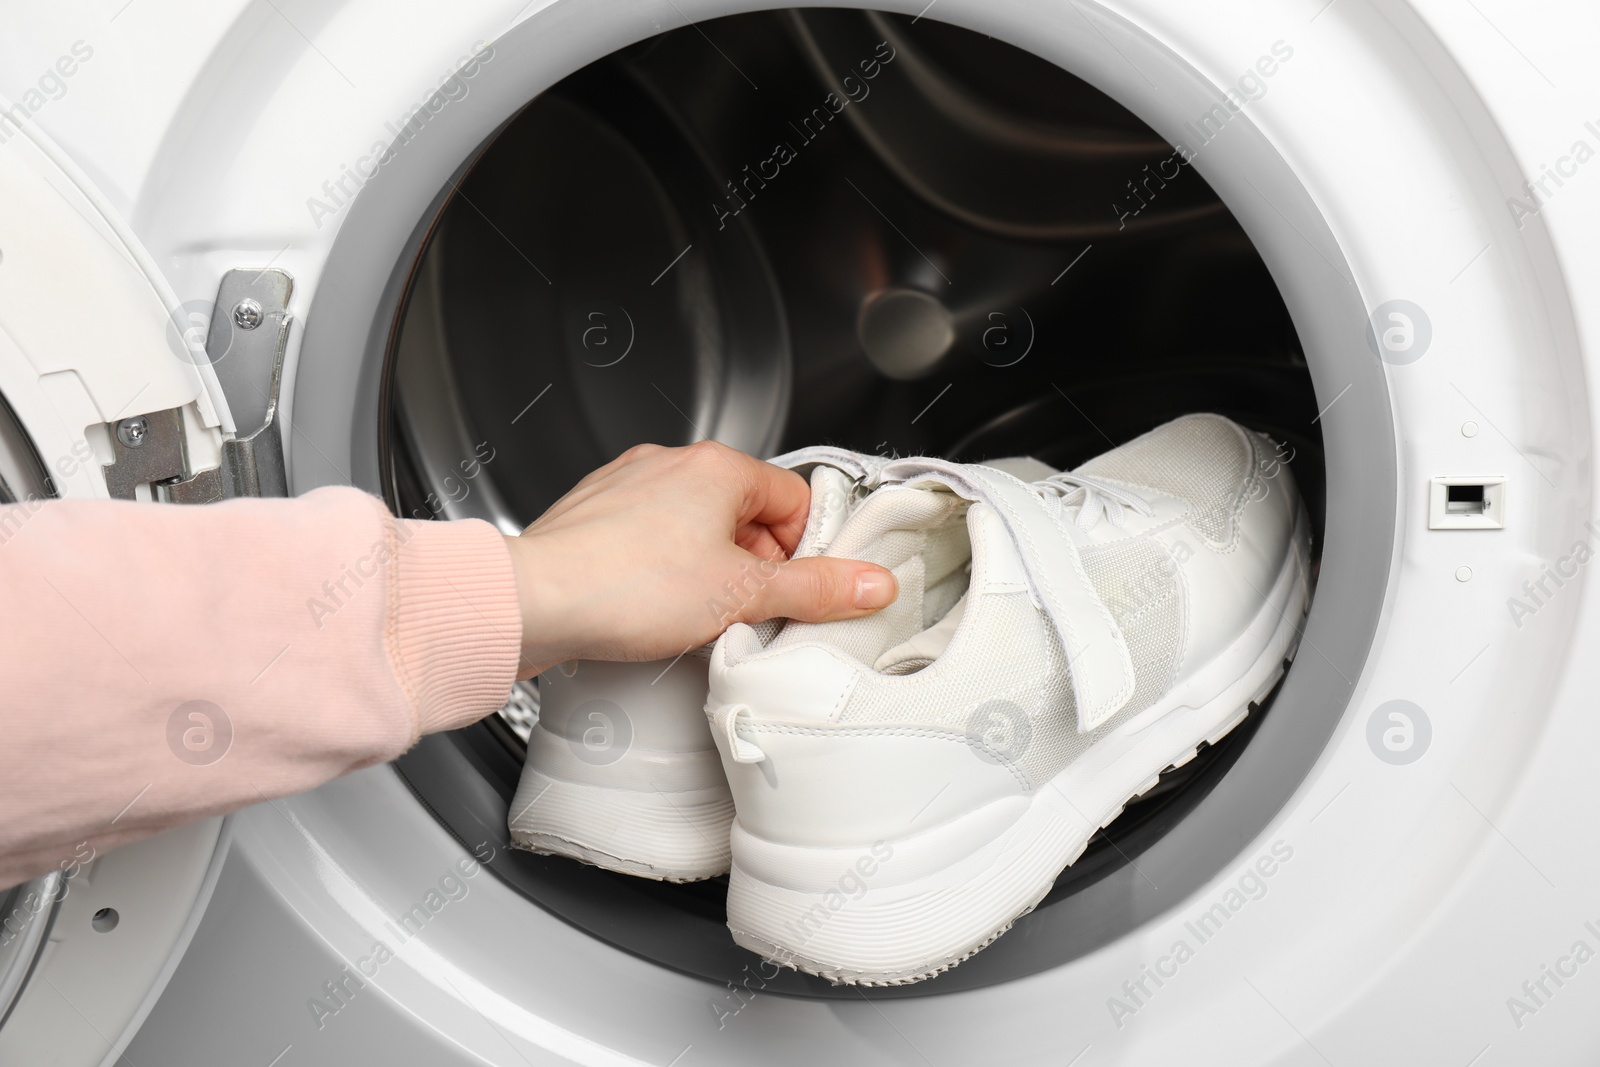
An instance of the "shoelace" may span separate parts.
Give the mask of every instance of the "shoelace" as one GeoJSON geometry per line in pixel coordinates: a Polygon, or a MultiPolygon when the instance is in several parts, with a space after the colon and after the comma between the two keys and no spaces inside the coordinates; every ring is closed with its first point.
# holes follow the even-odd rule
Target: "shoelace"
{"type": "Polygon", "coordinates": [[[1089,530],[1103,517],[1114,526],[1120,528],[1125,524],[1127,511],[1131,509],[1147,517],[1154,514],[1154,507],[1143,498],[1132,492],[1087,475],[1071,472],[1060,472],[1030,485],[1050,505],[1058,517],[1063,510],[1078,508],[1076,523],[1080,530],[1089,530]]]}

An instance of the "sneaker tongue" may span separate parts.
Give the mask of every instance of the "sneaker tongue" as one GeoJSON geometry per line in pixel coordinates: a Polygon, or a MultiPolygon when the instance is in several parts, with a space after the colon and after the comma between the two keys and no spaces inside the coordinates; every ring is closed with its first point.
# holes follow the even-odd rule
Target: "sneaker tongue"
{"type": "MultiPolygon", "coordinates": [[[[819,464],[812,467],[809,477],[810,501],[806,527],[790,559],[824,555],[849,515],[855,497],[856,483],[849,475],[835,467],[819,464]]],[[[786,620],[775,618],[752,624],[753,631],[761,646],[769,644],[785,625],[786,620]]]]}
{"type": "Polygon", "coordinates": [[[866,664],[872,664],[892,648],[909,641],[944,617],[966,591],[972,549],[965,522],[967,503],[949,492],[923,488],[889,487],[873,493],[847,518],[826,552],[830,555],[874,562],[894,572],[900,588],[895,602],[877,614],[845,622],[806,624],[792,621],[784,626],[768,648],[776,649],[815,642],[828,643],[866,664]]]}
{"type": "Polygon", "coordinates": [[[810,508],[805,530],[791,558],[822,555],[837,535],[849,514],[856,483],[844,472],[831,466],[819,465],[813,468],[810,477],[810,508]]]}

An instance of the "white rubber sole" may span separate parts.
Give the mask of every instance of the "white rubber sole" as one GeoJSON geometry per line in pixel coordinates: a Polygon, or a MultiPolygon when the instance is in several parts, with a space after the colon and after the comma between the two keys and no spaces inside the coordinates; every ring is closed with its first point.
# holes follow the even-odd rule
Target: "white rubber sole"
{"type": "Polygon", "coordinates": [[[734,814],[733,803],[716,750],[689,753],[630,750],[612,765],[591,765],[573,756],[565,741],[536,725],[529,742],[530,754],[511,806],[508,822],[512,845],[537,853],[558,855],[629,875],[672,882],[697,881],[728,873],[730,865],[729,833],[734,814]]]}
{"type": "Polygon", "coordinates": [[[990,944],[1044,899],[1059,873],[1083,853],[1094,833],[1115,819],[1129,801],[1153,787],[1164,770],[1189,762],[1202,744],[1220,741],[1276,686],[1299,643],[1299,625],[1309,603],[1309,564],[1305,514],[1298,516],[1292,549],[1258,614],[1238,639],[1191,679],[1099,741],[1048,783],[1030,794],[1001,799],[931,830],[896,841],[849,847],[808,848],[765,841],[733,824],[728,920],[735,942],[769,959],[843,984],[894,985],[921,981],[955,966],[990,944]]]}

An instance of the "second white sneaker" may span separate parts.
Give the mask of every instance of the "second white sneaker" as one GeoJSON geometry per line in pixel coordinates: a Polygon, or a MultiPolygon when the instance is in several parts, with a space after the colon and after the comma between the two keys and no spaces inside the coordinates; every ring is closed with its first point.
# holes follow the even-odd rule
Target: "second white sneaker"
{"type": "Polygon", "coordinates": [[[1199,414],[1171,422],[1069,473],[1027,483],[988,468],[931,460],[898,460],[834,538],[830,554],[874,561],[897,574],[900,597],[880,614],[848,622],[786,626],[769,642],[736,625],[713,647],[707,709],[735,800],[728,919],[735,941],[775,961],[843,982],[892,985],[930,977],[972,956],[1035,906],[1095,833],[1160,776],[1233,728],[1282,675],[1308,601],[1308,526],[1294,483],[1266,440],[1220,416],[1199,414]]]}

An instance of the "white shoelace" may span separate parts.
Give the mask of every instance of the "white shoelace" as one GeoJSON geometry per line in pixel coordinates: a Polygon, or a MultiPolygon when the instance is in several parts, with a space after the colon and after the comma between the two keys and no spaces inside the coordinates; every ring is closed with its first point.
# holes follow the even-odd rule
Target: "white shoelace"
{"type": "Polygon", "coordinates": [[[1143,498],[1132,492],[1087,475],[1063,471],[1030,485],[1046,502],[1052,502],[1057,516],[1062,510],[1078,509],[1076,524],[1082,530],[1089,530],[1103,517],[1118,529],[1125,524],[1127,510],[1131,509],[1147,517],[1154,514],[1154,507],[1143,498]]]}

